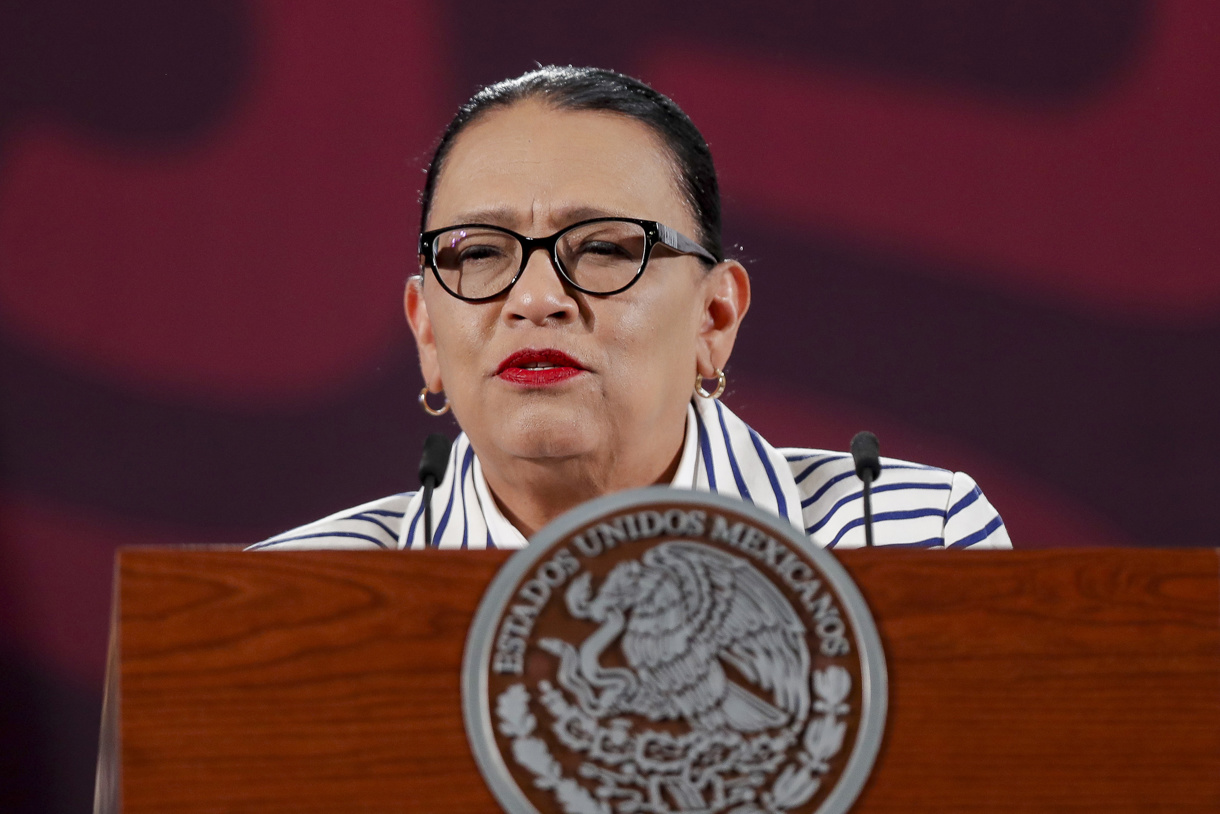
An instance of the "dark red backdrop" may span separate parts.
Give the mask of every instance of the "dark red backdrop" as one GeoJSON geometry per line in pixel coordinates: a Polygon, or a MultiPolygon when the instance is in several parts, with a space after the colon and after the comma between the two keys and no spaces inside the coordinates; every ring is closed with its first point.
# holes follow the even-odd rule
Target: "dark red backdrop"
{"type": "Polygon", "coordinates": [[[971,471],[1004,514],[1017,545],[1215,545],[1220,394],[1220,228],[1220,64],[1214,56],[1220,6],[1207,0],[1155,3],[1142,0],[898,0],[732,3],[625,0],[595,12],[559,2],[395,2],[11,0],[0,7],[0,476],[0,810],[81,811],[91,792],[112,555],[119,543],[247,542],[371,497],[412,488],[421,437],[436,427],[412,403],[420,383],[398,301],[412,262],[420,173],[435,134],[475,86],[548,62],[601,64],[641,76],[680,102],[703,129],[720,164],[726,201],[726,240],[753,271],[756,301],[731,367],[727,401],[774,443],[842,448],[855,429],[876,429],[886,453],[971,471]]]}

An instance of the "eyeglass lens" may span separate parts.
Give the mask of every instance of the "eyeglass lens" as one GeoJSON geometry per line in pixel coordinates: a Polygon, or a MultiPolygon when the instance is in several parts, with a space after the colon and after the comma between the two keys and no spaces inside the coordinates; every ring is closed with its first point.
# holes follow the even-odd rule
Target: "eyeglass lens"
{"type": "MultiPolygon", "coordinates": [[[[562,269],[577,286],[592,293],[606,293],[618,290],[630,283],[641,269],[647,244],[645,229],[638,224],[624,221],[601,221],[576,226],[560,235],[556,244],[556,253],[562,269]]],[[[460,296],[474,299],[496,295],[507,287],[522,266],[522,245],[514,235],[489,227],[459,227],[437,235],[433,245],[436,268],[446,286],[460,296]]]]}

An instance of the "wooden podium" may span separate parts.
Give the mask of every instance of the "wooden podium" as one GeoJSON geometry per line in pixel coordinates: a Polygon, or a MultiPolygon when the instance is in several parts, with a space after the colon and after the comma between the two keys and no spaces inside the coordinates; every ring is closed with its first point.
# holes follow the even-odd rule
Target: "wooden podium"
{"type": "MultiPolygon", "coordinates": [[[[245,553],[229,550],[122,550],[117,565],[111,668],[99,765],[98,811],[146,812],[482,812],[499,811],[468,750],[460,709],[459,673],[467,629],[485,587],[509,554],[501,552],[373,552],[245,553]]],[[[1211,549],[1000,552],[845,551],[838,555],[872,608],[886,649],[891,705],[881,753],[853,812],[1220,811],[1220,552],[1211,549]]]]}

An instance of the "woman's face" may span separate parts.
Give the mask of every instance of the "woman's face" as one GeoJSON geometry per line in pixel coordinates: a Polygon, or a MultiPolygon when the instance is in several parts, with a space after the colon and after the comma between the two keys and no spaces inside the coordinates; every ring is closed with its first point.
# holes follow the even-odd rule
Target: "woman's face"
{"type": "MultiPolygon", "coordinates": [[[[418,343],[424,379],[433,391],[443,390],[492,480],[497,467],[504,476],[516,462],[586,461],[608,489],[654,482],[676,461],[696,370],[708,375],[727,362],[737,324],[748,303],[748,284],[739,265],[727,262],[710,271],[696,259],[657,247],[642,277],[628,290],[612,296],[591,296],[566,287],[545,251],[535,251],[513,289],[490,302],[471,304],[449,295],[430,274],[409,284],[405,306],[418,343]]],[[[622,116],[598,112],[559,111],[527,100],[484,115],[457,138],[438,178],[427,229],[466,223],[492,223],[532,237],[547,236],[574,222],[600,216],[624,216],[658,221],[694,238],[696,222],[680,195],[669,153],[647,126],[622,116]]]]}

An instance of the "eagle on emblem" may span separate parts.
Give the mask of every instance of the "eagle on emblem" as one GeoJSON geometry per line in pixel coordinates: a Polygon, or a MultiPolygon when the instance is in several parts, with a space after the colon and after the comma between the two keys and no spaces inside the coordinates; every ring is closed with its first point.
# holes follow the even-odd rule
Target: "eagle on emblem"
{"type": "Polygon", "coordinates": [[[561,660],[556,679],[593,719],[633,714],[655,721],[683,720],[695,730],[714,731],[727,729],[750,733],[803,724],[810,710],[810,657],[803,624],[782,593],[749,562],[698,542],[670,541],[648,550],[640,559],[623,562],[611,569],[594,596],[591,575],[586,572],[572,582],[565,594],[566,607],[573,616],[600,625],[578,646],[553,638],[542,639],[540,645],[561,660]],[[617,640],[621,654],[610,667],[602,658],[617,640]]]}

